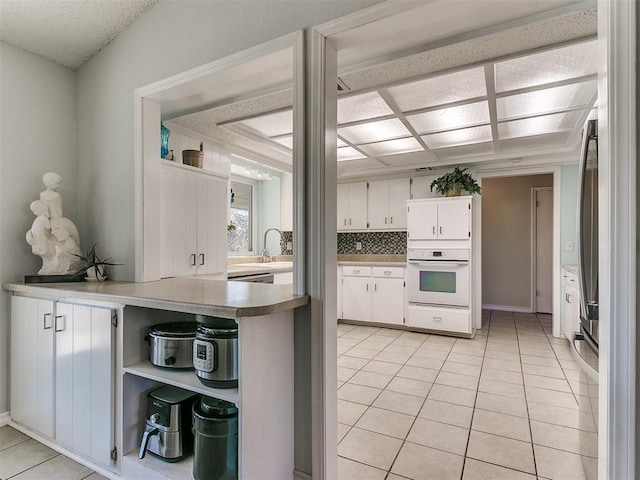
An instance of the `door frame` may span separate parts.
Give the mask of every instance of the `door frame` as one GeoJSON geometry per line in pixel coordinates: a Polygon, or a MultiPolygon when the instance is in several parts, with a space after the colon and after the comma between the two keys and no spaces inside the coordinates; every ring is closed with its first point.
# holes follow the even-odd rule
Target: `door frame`
{"type": "MultiPolygon", "coordinates": [[[[556,185],[549,187],[532,187],[531,190],[531,309],[532,313],[536,313],[537,309],[537,254],[538,250],[537,239],[537,195],[539,191],[552,191],[552,196],[556,185]]],[[[555,258],[556,253],[552,241],[552,254],[555,258]]],[[[560,327],[560,316],[555,321],[560,327]]],[[[552,226],[553,232],[552,234],[555,238],[555,228],[552,226]]],[[[552,276],[554,271],[553,259],[552,261],[552,276]]],[[[552,315],[553,313],[553,305],[554,301],[552,297],[552,315]]],[[[552,212],[553,217],[555,221],[555,212],[552,212]]],[[[558,257],[560,256],[560,251],[557,251],[558,257]]],[[[553,207],[555,211],[555,201],[553,207]]],[[[561,312],[561,305],[559,313],[561,312]]],[[[553,298],[553,290],[552,295],[553,298]]]]}
{"type": "MultiPolygon", "coordinates": [[[[637,188],[637,163],[628,160],[637,158],[636,77],[635,69],[637,25],[636,2],[598,0],[598,44],[603,56],[599,71],[599,134],[601,138],[600,157],[608,164],[600,174],[600,185],[606,193],[599,207],[603,222],[600,231],[600,248],[610,254],[600,259],[601,281],[601,316],[617,321],[603,323],[601,333],[599,434],[599,478],[635,478],[636,428],[636,284],[637,188]]],[[[323,87],[322,94],[309,89],[311,105],[320,110],[309,112],[307,130],[313,134],[308,143],[325,139],[326,122],[335,129],[335,120],[327,122],[325,89],[329,83],[335,85],[337,69],[335,51],[328,38],[331,34],[359,26],[410,8],[413,2],[386,2],[314,28],[311,33],[308,64],[312,66],[310,84],[323,87]],[[333,50],[329,59],[326,54],[327,45],[333,50]]],[[[326,475],[336,471],[336,438],[324,435],[335,427],[335,396],[332,400],[323,387],[335,390],[328,382],[335,380],[336,360],[336,338],[313,336],[314,362],[323,359],[323,363],[312,370],[311,386],[326,393],[312,408],[313,423],[313,471],[314,478],[332,478],[326,475]]],[[[328,232],[335,223],[333,199],[325,197],[315,211],[327,213],[326,230],[320,225],[306,229],[308,234],[328,232]]],[[[335,263],[335,254],[330,245],[320,243],[322,251],[315,254],[324,261],[322,267],[309,259],[308,277],[323,273],[324,263],[335,263]]],[[[335,192],[336,179],[328,175],[309,178],[309,186],[325,194],[335,192]]],[[[328,159],[326,149],[318,143],[317,154],[309,157],[309,169],[323,168],[328,159]]],[[[312,323],[326,323],[318,328],[326,333],[333,316],[312,316],[312,323]]],[[[335,297],[322,295],[325,311],[336,312],[335,297]]],[[[554,177],[554,185],[560,185],[559,174],[554,177]]]]}

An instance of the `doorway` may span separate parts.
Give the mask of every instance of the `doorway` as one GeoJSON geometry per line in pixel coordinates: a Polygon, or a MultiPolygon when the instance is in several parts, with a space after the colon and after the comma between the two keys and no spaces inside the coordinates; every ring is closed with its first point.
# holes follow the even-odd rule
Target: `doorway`
{"type": "Polygon", "coordinates": [[[534,313],[552,313],[553,297],[552,285],[553,267],[553,187],[533,187],[532,192],[532,273],[533,278],[532,285],[532,304],[534,313]]]}

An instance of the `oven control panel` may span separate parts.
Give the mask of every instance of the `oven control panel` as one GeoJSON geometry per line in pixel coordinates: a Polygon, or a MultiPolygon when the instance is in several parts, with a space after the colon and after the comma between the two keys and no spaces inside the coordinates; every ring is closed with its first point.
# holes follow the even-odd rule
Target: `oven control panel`
{"type": "Polygon", "coordinates": [[[469,261],[470,257],[470,249],[436,249],[414,248],[409,248],[407,252],[407,257],[409,261],[413,260],[440,261],[469,261]]]}

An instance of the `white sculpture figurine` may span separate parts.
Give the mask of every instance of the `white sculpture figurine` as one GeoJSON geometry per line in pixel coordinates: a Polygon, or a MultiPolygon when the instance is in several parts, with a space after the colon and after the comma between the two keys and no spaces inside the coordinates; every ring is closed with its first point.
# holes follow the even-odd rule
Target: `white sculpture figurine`
{"type": "Polygon", "coordinates": [[[62,216],[62,200],[60,195],[56,190],[61,184],[60,175],[50,172],[44,175],[42,179],[47,189],[40,193],[40,199],[31,203],[30,208],[36,216],[31,228],[26,234],[27,243],[32,246],[32,252],[42,258],[44,264],[37,274],[42,275],[67,275],[76,273],[79,269],[82,262],[78,255],[81,255],[79,236],[78,230],[72,221],[62,216]]]}

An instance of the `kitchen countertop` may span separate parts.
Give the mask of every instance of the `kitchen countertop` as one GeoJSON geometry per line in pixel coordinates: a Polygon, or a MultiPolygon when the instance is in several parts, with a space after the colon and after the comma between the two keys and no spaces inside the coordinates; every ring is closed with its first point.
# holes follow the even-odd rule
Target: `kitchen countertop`
{"type": "Polygon", "coordinates": [[[305,295],[292,295],[290,285],[278,285],[244,282],[231,282],[216,280],[205,280],[192,277],[182,277],[142,283],[113,281],[95,282],[77,282],[38,284],[8,283],[3,284],[4,290],[64,301],[93,300],[128,305],[237,319],[237,318],[267,315],[306,305],[310,299],[305,295]]]}
{"type": "Polygon", "coordinates": [[[258,262],[227,265],[227,275],[230,280],[239,276],[252,275],[264,273],[285,273],[293,271],[293,262],[287,261],[278,261],[274,262],[260,263],[258,262]]]}

